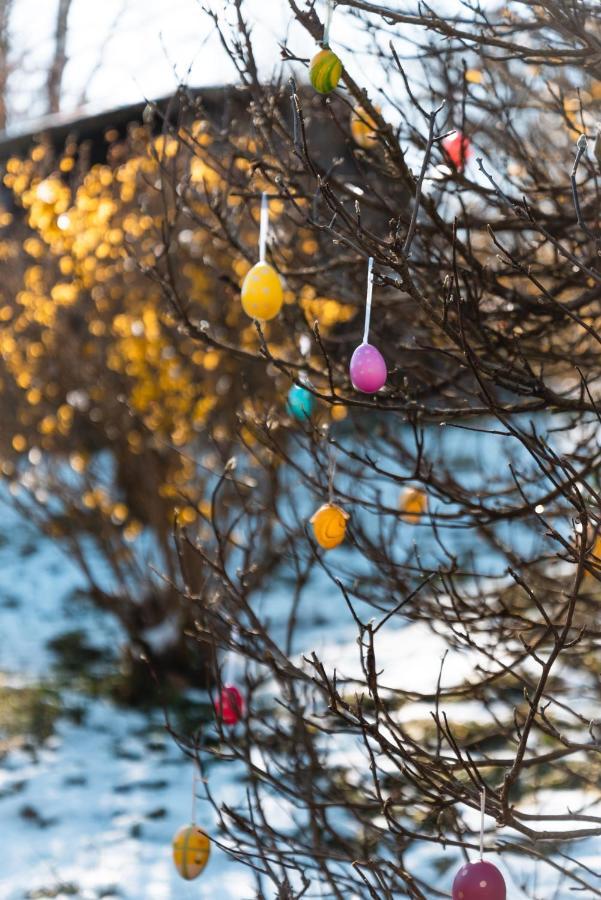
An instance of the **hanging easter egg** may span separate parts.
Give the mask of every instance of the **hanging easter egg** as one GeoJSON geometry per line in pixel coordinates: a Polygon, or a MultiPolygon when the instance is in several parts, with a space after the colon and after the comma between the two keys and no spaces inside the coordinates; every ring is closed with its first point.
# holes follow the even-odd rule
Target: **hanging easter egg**
{"type": "Polygon", "coordinates": [[[452,893],[453,900],[506,900],[506,887],[504,879],[498,868],[489,862],[481,860],[476,862],[465,864],[458,872],[453,882],[452,893]]]}
{"type": "Polygon", "coordinates": [[[174,864],[181,877],[186,880],[192,880],[199,876],[204,869],[209,859],[211,843],[209,838],[205,832],[194,824],[180,828],[173,838],[172,844],[174,864]]]}
{"type": "Polygon", "coordinates": [[[324,549],[331,549],[337,546],[344,540],[346,529],[346,525],[349,518],[349,514],[335,504],[328,503],[322,505],[314,514],[310,520],[317,543],[324,549]]]}
{"type": "Polygon", "coordinates": [[[245,277],[241,289],[241,300],[244,311],[250,318],[266,321],[275,317],[280,310],[283,302],[283,290],[280,278],[276,271],[267,262],[257,262],[249,271],[245,277]]]}
{"type": "Polygon", "coordinates": [[[355,389],[365,393],[374,393],[384,386],[387,376],[387,369],[385,361],[379,350],[369,343],[364,342],[355,349],[350,362],[350,378],[355,389]]]}
{"type": "Polygon", "coordinates": [[[453,165],[459,172],[463,172],[466,164],[469,160],[473,153],[473,149],[469,140],[462,132],[457,131],[454,135],[450,135],[442,141],[442,146],[453,165]]]}
{"type": "Polygon", "coordinates": [[[365,393],[374,393],[384,386],[387,376],[387,370],[385,361],[379,350],[368,342],[371,313],[373,286],[373,270],[374,260],[371,256],[368,261],[367,286],[363,341],[355,350],[350,360],[350,378],[355,389],[365,393]]]}
{"type": "Polygon", "coordinates": [[[303,421],[310,418],[314,409],[315,403],[315,397],[307,388],[294,384],[290,389],[287,400],[287,409],[288,413],[297,419],[303,421]]]}
{"type": "MultiPolygon", "coordinates": [[[[360,107],[351,113],[350,122],[350,128],[353,139],[358,146],[364,149],[370,149],[375,143],[377,139],[376,128],[376,124],[373,119],[363,108],[360,107]]],[[[380,113],[380,108],[376,105],[375,109],[380,113]]]]}
{"type": "Polygon", "coordinates": [[[340,79],[342,72],[342,63],[335,53],[328,46],[320,51],[312,58],[309,68],[309,76],[311,83],[315,90],[322,94],[326,94],[334,90],[340,79]]]}
{"type": "Polygon", "coordinates": [[[220,693],[220,697],[214,701],[215,715],[226,725],[235,725],[240,721],[243,716],[245,706],[243,696],[237,687],[233,685],[224,685],[220,693]]]}
{"type": "Polygon", "coordinates": [[[425,492],[417,488],[408,488],[401,496],[399,506],[402,514],[401,519],[410,524],[416,523],[426,511],[427,507],[427,496],[425,492]]]}

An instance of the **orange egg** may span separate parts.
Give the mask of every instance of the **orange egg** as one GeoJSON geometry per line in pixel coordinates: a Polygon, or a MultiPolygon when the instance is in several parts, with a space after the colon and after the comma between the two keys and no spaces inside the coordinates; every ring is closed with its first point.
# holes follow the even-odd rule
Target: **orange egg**
{"type": "Polygon", "coordinates": [[[400,519],[410,524],[415,524],[427,510],[427,496],[425,492],[417,488],[408,488],[401,496],[399,505],[402,514],[400,519]]]}
{"type": "Polygon", "coordinates": [[[195,825],[188,825],[179,829],[172,841],[173,857],[174,863],[181,877],[186,880],[192,880],[198,877],[204,869],[209,859],[211,844],[207,834],[195,825]]]}
{"type": "Polygon", "coordinates": [[[283,301],[283,290],[280,278],[276,271],[267,262],[257,262],[249,271],[244,279],[241,290],[241,300],[244,311],[250,318],[266,321],[275,317],[280,311],[283,301]]]}
{"type": "MultiPolygon", "coordinates": [[[[375,143],[377,139],[376,128],[376,123],[363,108],[360,107],[351,113],[350,122],[350,127],[352,136],[356,144],[364,149],[370,149],[375,143]]],[[[375,105],[375,109],[380,113],[380,108],[375,105]]]]}
{"type": "Polygon", "coordinates": [[[344,540],[346,529],[346,524],[349,518],[349,514],[336,505],[328,503],[321,506],[314,514],[310,520],[317,543],[325,549],[331,549],[337,546],[344,540]]]}

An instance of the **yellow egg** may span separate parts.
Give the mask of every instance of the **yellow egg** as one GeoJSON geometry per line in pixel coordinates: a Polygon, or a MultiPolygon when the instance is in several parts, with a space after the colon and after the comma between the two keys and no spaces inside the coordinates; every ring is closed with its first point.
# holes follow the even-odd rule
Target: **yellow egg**
{"type": "Polygon", "coordinates": [[[349,519],[349,515],[337,505],[328,503],[323,505],[315,512],[310,521],[314,532],[315,538],[318,544],[325,549],[331,549],[337,546],[344,540],[347,520],[349,519]]]}
{"type": "MultiPolygon", "coordinates": [[[[364,149],[369,149],[375,144],[377,137],[375,132],[376,124],[366,111],[360,107],[351,113],[350,124],[351,133],[354,140],[357,145],[364,149]]],[[[380,108],[375,105],[375,109],[380,113],[380,108]]]]}
{"type": "Polygon", "coordinates": [[[425,492],[417,488],[408,488],[401,496],[400,501],[401,519],[410,524],[415,524],[425,512],[427,508],[427,496],[425,492]]]}
{"type": "Polygon", "coordinates": [[[337,85],[342,73],[342,63],[335,53],[330,48],[324,48],[315,55],[310,62],[309,71],[309,75],[312,86],[320,93],[326,94],[332,91],[337,85]]]}
{"type": "Polygon", "coordinates": [[[241,290],[241,300],[244,311],[251,318],[265,321],[274,318],[280,310],[283,302],[283,291],[281,281],[277,273],[268,263],[259,262],[250,269],[243,282],[241,290]]]}
{"type": "Polygon", "coordinates": [[[207,834],[195,825],[189,825],[181,827],[174,837],[172,842],[174,863],[180,875],[186,880],[192,880],[199,876],[204,869],[209,859],[211,843],[207,834]]]}

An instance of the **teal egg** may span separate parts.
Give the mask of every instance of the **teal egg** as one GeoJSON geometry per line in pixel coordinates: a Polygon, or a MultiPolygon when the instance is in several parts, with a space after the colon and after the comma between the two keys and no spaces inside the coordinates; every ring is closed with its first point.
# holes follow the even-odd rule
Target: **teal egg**
{"type": "Polygon", "coordinates": [[[300,420],[310,419],[315,405],[315,398],[313,394],[305,388],[295,384],[289,390],[287,402],[287,410],[289,414],[300,420]]]}

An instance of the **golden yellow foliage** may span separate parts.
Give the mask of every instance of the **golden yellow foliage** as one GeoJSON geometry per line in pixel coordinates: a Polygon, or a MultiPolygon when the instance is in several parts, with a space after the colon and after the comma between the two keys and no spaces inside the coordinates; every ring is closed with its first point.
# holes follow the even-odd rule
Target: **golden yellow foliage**
{"type": "MultiPolygon", "coordinates": [[[[212,139],[208,124],[199,120],[186,129],[185,141],[166,136],[152,137],[144,127],[133,129],[127,143],[104,163],[79,172],[77,148],[72,142],[57,160],[49,144],[35,144],[26,158],[12,157],[5,166],[4,184],[22,212],[16,216],[0,208],[0,228],[11,227],[0,243],[0,259],[16,260],[0,300],[0,373],[7,399],[0,467],[5,474],[30,465],[30,451],[61,455],[85,487],[71,500],[86,516],[101,515],[131,541],[149,524],[171,524],[176,509],[179,523],[191,525],[210,512],[192,448],[210,426],[214,439],[225,444],[237,442],[240,427],[248,444],[255,439],[236,414],[248,414],[246,390],[239,377],[239,363],[234,356],[190,338],[178,328],[161,287],[165,271],[164,225],[171,215],[170,188],[163,185],[162,165],[167,159],[186,187],[189,218],[174,225],[173,242],[177,249],[176,286],[192,319],[210,321],[234,344],[253,351],[259,346],[256,329],[243,313],[236,289],[252,265],[246,252],[233,253],[230,242],[218,238],[210,222],[210,198],[223,191],[227,209],[239,219],[240,242],[256,249],[259,202],[247,205],[227,192],[219,160],[210,154],[212,139]],[[123,483],[94,484],[91,462],[95,454],[109,447],[117,462],[117,480],[143,480],[147,495],[160,501],[158,512],[138,496],[123,497],[123,483]],[[185,147],[193,136],[193,153],[185,147]]],[[[317,295],[308,284],[300,292],[300,309],[310,326],[317,319],[324,332],[355,317],[358,307],[317,295]]],[[[251,163],[256,147],[249,137],[232,138],[234,168],[257,195],[269,186],[251,163]]],[[[290,349],[277,323],[264,329],[270,352],[284,354],[290,349]]],[[[319,249],[312,234],[300,231],[300,251],[309,258],[319,249]]],[[[283,202],[270,200],[272,223],[286,214],[283,202]]],[[[284,301],[293,307],[299,302],[296,292],[286,285],[284,301]]],[[[273,400],[274,385],[266,380],[265,407],[273,400]]],[[[282,241],[281,260],[292,260],[294,253],[282,241]]],[[[332,418],[341,419],[347,410],[336,406],[332,418]]]]}

